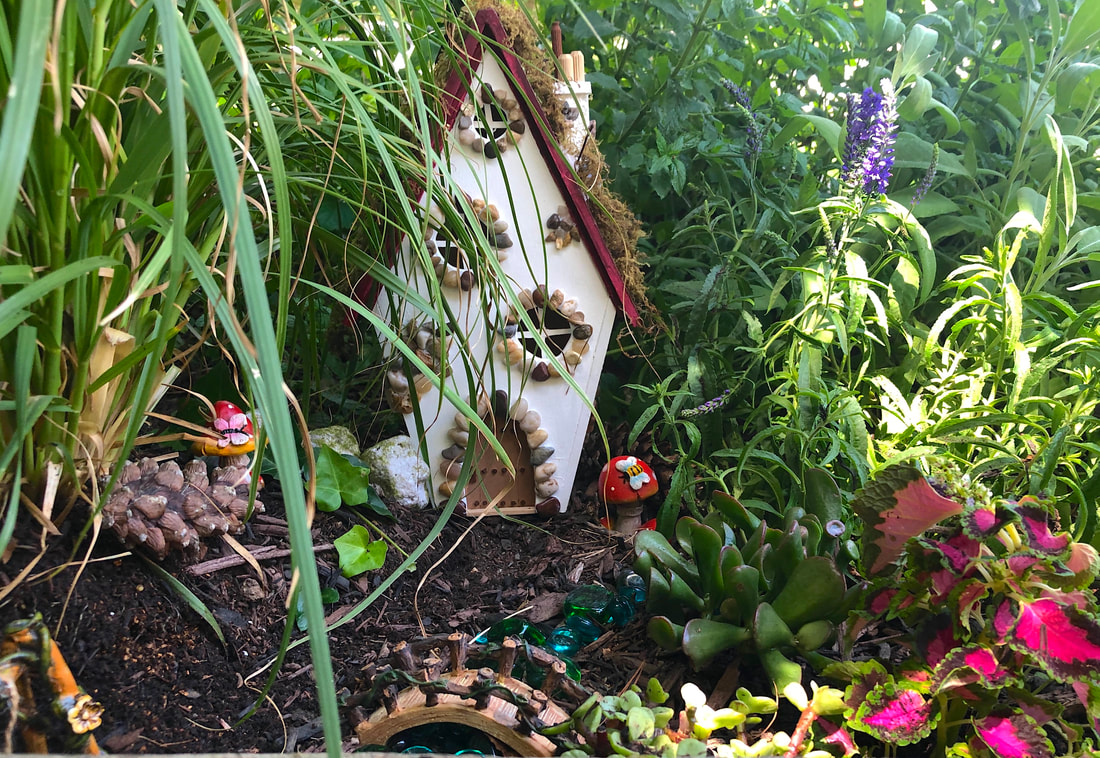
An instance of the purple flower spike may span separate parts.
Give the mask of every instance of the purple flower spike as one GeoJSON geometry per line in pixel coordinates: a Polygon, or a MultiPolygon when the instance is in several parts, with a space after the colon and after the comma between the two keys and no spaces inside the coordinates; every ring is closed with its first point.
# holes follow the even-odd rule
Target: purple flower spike
{"type": "Polygon", "coordinates": [[[895,95],[889,79],[883,79],[881,83],[883,94],[876,93],[872,88],[867,88],[859,95],[848,95],[847,134],[842,157],[841,178],[843,182],[859,187],[866,194],[873,195],[885,192],[891,175],[894,157],[893,150],[897,116],[895,95]]]}

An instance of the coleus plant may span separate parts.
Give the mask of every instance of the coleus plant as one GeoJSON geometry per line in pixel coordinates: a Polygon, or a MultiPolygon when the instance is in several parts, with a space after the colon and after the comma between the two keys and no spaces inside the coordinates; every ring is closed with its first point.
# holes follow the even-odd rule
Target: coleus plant
{"type": "Polygon", "coordinates": [[[1016,500],[994,499],[986,488],[953,471],[930,481],[912,465],[885,468],[856,498],[852,507],[865,521],[862,550],[867,574],[874,577],[864,608],[852,626],[854,631],[872,621],[901,620],[911,632],[911,655],[892,671],[877,660],[833,664],[825,674],[852,682],[846,692],[846,725],[895,746],[922,742],[937,733],[924,754],[1035,758],[1092,751],[1085,727],[1068,722],[1053,695],[1072,692],[1083,704],[1093,733],[1100,731],[1100,628],[1095,594],[1090,588],[1100,568],[1097,550],[1056,527],[1056,510],[1031,495],[1016,500]]]}
{"type": "Polygon", "coordinates": [[[779,691],[802,679],[802,667],[788,657],[796,652],[819,666],[829,661],[814,652],[832,638],[836,623],[844,619],[853,596],[834,560],[845,528],[839,518],[839,489],[823,470],[817,480],[824,494],[806,498],[806,505],[819,513],[797,506],[761,519],[728,494],[716,493],[712,501],[714,508],[702,521],[683,516],[675,526],[676,548],[661,532],[640,532],[635,539],[635,569],[648,583],[647,609],[655,615],[647,627],[651,638],[667,649],[682,648],[698,670],[726,649],[758,657],[779,691]]]}

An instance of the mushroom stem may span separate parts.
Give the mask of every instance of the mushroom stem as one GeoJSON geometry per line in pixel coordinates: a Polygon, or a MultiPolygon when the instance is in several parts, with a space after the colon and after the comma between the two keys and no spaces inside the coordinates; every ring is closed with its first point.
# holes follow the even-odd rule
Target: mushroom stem
{"type": "Polygon", "coordinates": [[[632,504],[623,503],[617,504],[616,511],[615,531],[627,535],[633,535],[640,529],[642,522],[643,505],[640,501],[632,504]]]}

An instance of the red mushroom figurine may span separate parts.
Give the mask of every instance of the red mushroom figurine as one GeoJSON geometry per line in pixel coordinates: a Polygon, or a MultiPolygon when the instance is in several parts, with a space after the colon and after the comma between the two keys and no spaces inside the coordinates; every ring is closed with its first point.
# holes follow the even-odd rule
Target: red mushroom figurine
{"type": "Polygon", "coordinates": [[[600,495],[606,504],[615,506],[616,515],[615,531],[633,535],[641,526],[641,518],[643,507],[643,501],[657,492],[659,487],[655,473],[649,465],[633,456],[618,456],[610,460],[601,471],[598,483],[600,495]]]}
{"type": "Polygon", "coordinates": [[[254,451],[256,447],[253,423],[243,410],[231,402],[223,400],[214,402],[214,417],[211,422],[211,429],[215,436],[197,441],[194,445],[194,450],[197,454],[222,458],[224,465],[250,469],[251,463],[248,454],[254,451]]]}

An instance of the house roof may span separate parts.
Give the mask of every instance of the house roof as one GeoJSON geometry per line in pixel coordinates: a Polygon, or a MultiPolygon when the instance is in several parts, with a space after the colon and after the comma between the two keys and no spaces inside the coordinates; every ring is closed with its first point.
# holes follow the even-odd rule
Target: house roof
{"type": "Polygon", "coordinates": [[[476,13],[475,23],[480,35],[470,34],[464,39],[464,50],[460,51],[445,88],[444,103],[446,128],[449,133],[458,117],[463,103],[470,97],[473,74],[480,64],[488,46],[509,74],[509,83],[524,114],[531,134],[557,185],[584,244],[601,276],[606,290],[614,305],[633,326],[640,321],[639,313],[589,205],[587,193],[577,180],[575,172],[565,159],[557,140],[549,130],[547,117],[520,61],[507,44],[508,35],[497,13],[490,7],[476,13]]]}

